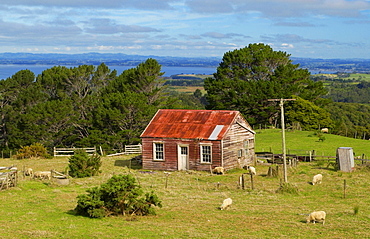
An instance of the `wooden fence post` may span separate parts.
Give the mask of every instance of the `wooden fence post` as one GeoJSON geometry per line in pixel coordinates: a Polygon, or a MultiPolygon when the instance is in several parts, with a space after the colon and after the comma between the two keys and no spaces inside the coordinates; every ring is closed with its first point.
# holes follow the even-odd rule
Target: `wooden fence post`
{"type": "Polygon", "coordinates": [[[251,177],[251,189],[254,190],[254,180],[252,172],[250,175],[251,177]]]}
{"type": "Polygon", "coordinates": [[[168,177],[170,173],[165,172],[166,178],[165,185],[165,189],[167,189],[168,185],[168,177]]]}
{"type": "Polygon", "coordinates": [[[244,173],[243,175],[242,173],[241,180],[242,183],[241,183],[243,191],[245,189],[244,178],[244,173]]]}

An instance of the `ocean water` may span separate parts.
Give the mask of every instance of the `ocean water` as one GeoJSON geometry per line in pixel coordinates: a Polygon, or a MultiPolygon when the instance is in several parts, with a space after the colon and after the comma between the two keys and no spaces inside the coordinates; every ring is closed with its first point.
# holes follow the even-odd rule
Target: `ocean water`
{"type": "MultiPolygon", "coordinates": [[[[0,65],[0,79],[5,79],[12,76],[19,71],[27,69],[33,72],[36,76],[41,73],[45,70],[54,67],[51,65],[0,65]]],[[[203,74],[208,75],[212,74],[216,72],[216,68],[208,67],[166,67],[162,66],[161,71],[165,73],[164,76],[168,77],[172,75],[181,74],[203,74]]],[[[123,71],[131,68],[135,68],[137,66],[109,66],[108,64],[109,69],[113,70],[117,70],[118,75],[122,73],[123,71]]],[[[73,66],[65,66],[68,67],[75,67],[73,66]]]]}

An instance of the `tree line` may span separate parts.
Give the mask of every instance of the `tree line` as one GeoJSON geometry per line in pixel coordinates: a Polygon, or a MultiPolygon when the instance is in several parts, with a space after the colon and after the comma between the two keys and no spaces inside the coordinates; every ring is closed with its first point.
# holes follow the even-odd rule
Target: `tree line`
{"type": "Polygon", "coordinates": [[[71,68],[60,66],[55,66],[44,71],[36,77],[30,70],[22,70],[10,77],[0,82],[0,149],[5,150],[12,150],[36,143],[40,143],[49,148],[56,147],[83,147],[97,145],[110,149],[123,149],[125,144],[136,144],[140,142],[139,136],[146,125],[159,108],[169,108],[176,107],[176,100],[164,93],[161,67],[156,60],[149,58],[135,68],[128,69],[118,76],[116,70],[111,70],[103,63],[96,67],[92,65],[83,65],[71,68]]]}
{"type": "Polygon", "coordinates": [[[251,44],[247,47],[225,53],[216,73],[204,81],[205,95],[198,89],[191,95],[166,90],[165,79],[161,70],[161,65],[154,59],[150,58],[131,69],[126,70],[118,75],[116,70],[111,70],[103,63],[98,66],[84,65],[73,67],[56,66],[45,70],[36,77],[30,70],[23,70],[0,82],[0,149],[5,150],[12,150],[40,142],[47,148],[58,147],[81,147],[102,146],[105,150],[116,149],[123,149],[125,144],[140,144],[140,135],[155,113],[160,108],[239,110],[253,127],[264,124],[277,126],[280,119],[280,108],[276,102],[267,100],[293,98],[297,100],[286,103],[286,124],[297,125],[304,130],[316,130],[322,127],[327,127],[339,134],[343,134],[343,124],[362,130],[366,134],[370,135],[370,126],[360,124],[364,118],[355,122],[350,113],[345,119],[343,112],[359,109],[334,104],[324,97],[328,92],[322,81],[315,81],[310,78],[310,73],[304,69],[300,69],[298,64],[293,64],[289,54],[279,51],[274,51],[270,46],[262,44],[251,44]]]}

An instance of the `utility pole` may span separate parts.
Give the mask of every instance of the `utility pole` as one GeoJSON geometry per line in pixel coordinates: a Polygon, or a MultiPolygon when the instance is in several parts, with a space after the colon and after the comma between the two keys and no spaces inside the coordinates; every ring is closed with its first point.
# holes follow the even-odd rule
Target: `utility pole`
{"type": "Polygon", "coordinates": [[[286,154],[285,135],[285,129],[284,110],[284,106],[283,108],[284,101],[293,101],[297,99],[268,99],[268,101],[280,101],[280,103],[279,105],[281,109],[281,120],[282,138],[282,145],[283,163],[283,168],[284,182],[286,183],[288,182],[287,175],[287,171],[286,154]]]}

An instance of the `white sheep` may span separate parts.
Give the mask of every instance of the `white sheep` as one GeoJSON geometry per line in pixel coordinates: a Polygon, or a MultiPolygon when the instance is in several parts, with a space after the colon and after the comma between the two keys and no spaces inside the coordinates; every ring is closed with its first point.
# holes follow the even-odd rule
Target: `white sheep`
{"type": "Polygon", "coordinates": [[[314,176],[313,175],[312,184],[312,185],[319,184],[323,183],[322,182],[322,176],[323,178],[322,174],[318,174],[314,176]]]}
{"type": "Polygon", "coordinates": [[[34,171],[33,177],[36,178],[45,179],[49,179],[50,181],[51,177],[51,171],[36,171],[35,173],[34,171]]]}
{"type": "Polygon", "coordinates": [[[249,174],[254,175],[256,175],[256,171],[255,167],[251,166],[247,166],[247,168],[246,168],[249,172],[249,174]]]}
{"type": "Polygon", "coordinates": [[[321,131],[323,133],[328,133],[329,131],[329,129],[327,128],[322,128],[321,131]]]}
{"type": "Polygon", "coordinates": [[[222,167],[216,167],[213,169],[213,173],[218,174],[222,174],[222,176],[225,172],[225,169],[222,167]]]}
{"type": "Polygon", "coordinates": [[[25,176],[29,176],[33,177],[33,169],[31,168],[27,168],[26,170],[25,168],[24,174],[25,176]]]}
{"type": "Polygon", "coordinates": [[[232,203],[232,199],[230,198],[226,198],[228,199],[225,199],[220,207],[221,210],[225,210],[229,208],[230,207],[232,203]]]}
{"type": "Polygon", "coordinates": [[[317,211],[310,213],[306,220],[308,224],[309,223],[311,222],[315,224],[315,222],[322,222],[323,226],[324,225],[326,216],[326,213],[323,211],[317,211]]]}

